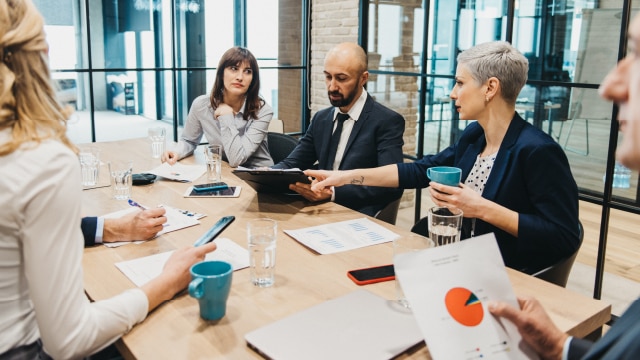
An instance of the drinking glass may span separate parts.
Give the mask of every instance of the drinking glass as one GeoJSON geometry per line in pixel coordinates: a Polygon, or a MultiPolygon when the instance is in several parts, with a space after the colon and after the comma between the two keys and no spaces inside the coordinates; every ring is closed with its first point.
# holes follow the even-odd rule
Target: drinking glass
{"type": "Polygon", "coordinates": [[[165,147],[166,129],[163,127],[153,127],[148,129],[148,136],[151,142],[152,158],[160,158],[164,151],[165,147]]]}

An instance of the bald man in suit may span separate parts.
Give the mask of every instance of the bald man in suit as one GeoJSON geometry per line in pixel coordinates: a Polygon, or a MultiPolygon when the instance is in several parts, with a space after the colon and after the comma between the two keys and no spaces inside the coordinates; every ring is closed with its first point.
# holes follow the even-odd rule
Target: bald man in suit
{"type": "MultiPolygon", "coordinates": [[[[319,111],[314,115],[309,128],[288,157],[271,167],[277,169],[299,168],[304,170],[316,167],[323,170],[366,168],[398,163],[403,161],[402,149],[405,120],[400,114],[376,102],[363,87],[368,79],[366,52],[356,43],[342,43],[331,49],[326,55],[324,65],[324,76],[331,107],[319,111]],[[337,145],[333,153],[331,144],[336,135],[337,145]]],[[[389,203],[401,197],[403,189],[349,185],[325,191],[321,194],[311,192],[309,184],[297,183],[290,185],[290,189],[299,193],[311,202],[330,200],[370,216],[374,216],[389,203]]]]}

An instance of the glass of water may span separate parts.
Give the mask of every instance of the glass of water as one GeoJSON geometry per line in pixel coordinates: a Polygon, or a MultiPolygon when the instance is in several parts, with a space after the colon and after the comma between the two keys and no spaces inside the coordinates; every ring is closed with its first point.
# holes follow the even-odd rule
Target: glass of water
{"type": "Polygon", "coordinates": [[[435,206],[429,209],[428,213],[429,233],[430,238],[435,242],[436,246],[440,246],[460,241],[463,213],[460,209],[435,206]]]}
{"type": "Polygon", "coordinates": [[[133,162],[130,160],[113,160],[108,162],[109,171],[112,190],[113,197],[117,200],[125,200],[131,197],[132,179],[132,166],[133,162]]]}
{"type": "Polygon", "coordinates": [[[165,148],[166,130],[164,127],[153,127],[148,129],[148,136],[151,142],[152,158],[160,158],[163,153],[165,148]]]}
{"type": "Polygon", "coordinates": [[[250,277],[251,281],[255,286],[262,287],[269,287],[273,285],[275,281],[275,272],[277,225],[277,221],[266,218],[261,218],[249,221],[247,226],[248,242],[250,261],[250,277]]]}
{"type": "Polygon", "coordinates": [[[222,145],[209,145],[204,148],[205,157],[207,168],[207,179],[213,182],[221,182],[221,160],[222,145]]]}

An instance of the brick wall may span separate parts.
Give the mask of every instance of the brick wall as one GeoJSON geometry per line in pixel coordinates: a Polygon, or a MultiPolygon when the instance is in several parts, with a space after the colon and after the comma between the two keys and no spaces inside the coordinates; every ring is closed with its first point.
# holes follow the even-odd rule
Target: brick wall
{"type": "MultiPolygon", "coordinates": [[[[311,117],[317,111],[330,106],[324,81],[323,68],[324,58],[327,51],[337,44],[344,42],[358,42],[359,10],[359,0],[312,0],[311,33],[311,89],[310,93],[311,107],[311,117]]],[[[415,153],[415,130],[417,107],[417,99],[415,89],[412,87],[410,92],[398,92],[405,100],[402,105],[389,103],[385,105],[402,114],[407,122],[405,126],[404,149],[405,153],[415,153]]],[[[405,190],[401,204],[402,208],[413,206],[415,193],[413,190],[405,190]]],[[[412,80],[415,85],[415,79],[412,80]]]]}

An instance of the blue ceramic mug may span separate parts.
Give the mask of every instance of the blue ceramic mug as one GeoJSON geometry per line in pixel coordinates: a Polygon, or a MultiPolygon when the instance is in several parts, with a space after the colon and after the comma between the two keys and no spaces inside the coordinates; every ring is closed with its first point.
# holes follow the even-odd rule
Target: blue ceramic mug
{"type": "Polygon", "coordinates": [[[461,180],[461,169],[456,167],[444,166],[439,166],[437,167],[432,167],[427,169],[426,174],[429,179],[433,181],[444,185],[453,186],[458,186],[461,180]]]}
{"type": "Polygon", "coordinates": [[[221,261],[203,261],[192,266],[190,270],[192,276],[192,280],[189,285],[189,295],[199,300],[200,316],[205,320],[218,320],[225,316],[226,310],[226,305],[231,286],[233,269],[231,264],[221,261]]]}

